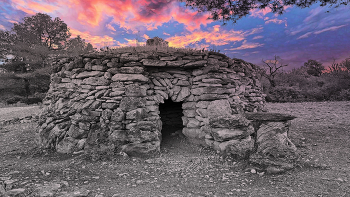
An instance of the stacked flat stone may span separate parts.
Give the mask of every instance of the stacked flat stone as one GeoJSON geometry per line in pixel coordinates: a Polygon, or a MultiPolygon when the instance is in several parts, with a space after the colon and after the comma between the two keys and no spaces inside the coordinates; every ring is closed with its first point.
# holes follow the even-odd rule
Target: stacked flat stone
{"type": "MultiPolygon", "coordinates": [[[[152,155],[159,152],[161,138],[162,122],[160,117],[159,104],[170,98],[173,102],[182,102],[183,115],[182,122],[184,127],[182,131],[187,138],[196,143],[222,148],[221,143],[234,140],[247,144],[251,143],[250,135],[251,129],[250,124],[240,120],[245,118],[237,114],[243,111],[257,112],[262,110],[264,106],[264,96],[261,92],[260,85],[255,72],[255,65],[238,59],[231,59],[221,53],[192,51],[184,52],[172,52],[116,53],[108,52],[86,54],[76,58],[60,58],[52,63],[54,72],[51,76],[50,88],[43,103],[44,107],[39,119],[39,142],[42,147],[55,149],[59,152],[68,153],[84,149],[87,150],[96,147],[103,149],[107,147],[114,151],[121,151],[133,156],[152,155]],[[221,122],[211,114],[220,113],[219,105],[224,103],[227,113],[224,119],[230,117],[239,120],[236,126],[239,131],[233,126],[216,124],[221,122]],[[233,138],[231,132],[239,134],[233,138]]],[[[233,151],[233,145],[229,145],[233,151]]]]}

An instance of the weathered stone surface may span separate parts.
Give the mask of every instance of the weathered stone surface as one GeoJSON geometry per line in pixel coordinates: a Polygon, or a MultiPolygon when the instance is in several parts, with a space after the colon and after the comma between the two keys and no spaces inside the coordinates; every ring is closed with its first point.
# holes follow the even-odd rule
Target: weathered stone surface
{"type": "Polygon", "coordinates": [[[101,109],[114,109],[119,105],[116,103],[102,103],[101,107],[103,108],[101,109]]]}
{"type": "Polygon", "coordinates": [[[267,123],[263,123],[259,128],[257,132],[257,153],[267,157],[273,157],[277,159],[280,158],[294,158],[296,155],[296,147],[288,137],[289,123],[277,122],[269,122],[267,123]]]}
{"type": "Polygon", "coordinates": [[[267,121],[276,122],[292,120],[296,118],[295,116],[284,114],[279,113],[275,113],[257,112],[248,112],[244,113],[244,115],[247,119],[257,121],[267,121]]]}
{"type": "Polygon", "coordinates": [[[109,140],[113,142],[113,143],[117,143],[118,145],[123,144],[127,141],[126,132],[126,130],[114,130],[113,128],[113,131],[109,137],[109,140]]]}
{"type": "Polygon", "coordinates": [[[135,66],[136,67],[121,67],[119,70],[120,73],[135,74],[139,74],[144,72],[144,68],[143,67],[139,67],[135,66]]]}
{"type": "Polygon", "coordinates": [[[153,141],[155,142],[137,143],[133,143],[127,144],[122,146],[122,152],[123,152],[127,153],[127,155],[139,157],[144,157],[153,156],[159,153],[160,151],[160,142],[158,141],[153,141]]]}
{"type": "Polygon", "coordinates": [[[126,119],[129,120],[141,120],[145,117],[146,113],[145,109],[143,108],[140,108],[133,110],[126,113],[126,119]]]}
{"type": "Polygon", "coordinates": [[[187,127],[190,128],[197,128],[201,126],[200,121],[196,120],[198,119],[192,118],[188,118],[188,120],[187,127]]]}
{"type": "Polygon", "coordinates": [[[57,152],[62,153],[70,153],[74,152],[74,149],[78,142],[79,141],[71,137],[67,137],[65,138],[61,141],[59,142],[61,143],[57,144],[56,148],[57,152]]]}
{"type": "Polygon", "coordinates": [[[112,77],[112,81],[136,81],[147,82],[149,79],[143,75],[139,74],[116,74],[112,77]]]}
{"type": "Polygon", "coordinates": [[[137,108],[141,108],[145,107],[146,103],[146,99],[145,98],[135,97],[124,97],[121,101],[120,105],[120,109],[124,111],[129,111],[133,110],[137,108]]]}
{"type": "Polygon", "coordinates": [[[115,74],[119,73],[119,69],[121,68],[111,68],[107,70],[108,73],[115,74]]]}
{"type": "Polygon", "coordinates": [[[215,118],[221,116],[229,116],[233,113],[232,112],[229,101],[227,100],[215,100],[210,102],[207,107],[208,117],[211,118],[215,118]]]}
{"type": "Polygon", "coordinates": [[[132,62],[139,61],[141,58],[137,55],[127,55],[123,56],[123,54],[120,58],[120,62],[123,63],[132,62]]]}
{"type": "Polygon", "coordinates": [[[250,121],[240,114],[235,114],[231,115],[221,116],[214,117],[210,115],[209,116],[210,126],[213,128],[235,128],[248,127],[250,123],[250,121]]]}
{"type": "MultiPolygon", "coordinates": [[[[178,102],[183,101],[186,97],[190,95],[190,91],[188,87],[182,87],[181,90],[178,95],[175,101],[178,102]]],[[[179,87],[178,85],[177,87],[179,87]]]]}
{"type": "Polygon", "coordinates": [[[254,142],[251,138],[250,135],[249,137],[241,140],[232,140],[220,143],[214,142],[213,147],[214,145],[214,149],[219,150],[219,151],[227,154],[230,155],[230,154],[242,159],[244,158],[248,158],[251,152],[253,151],[254,147],[254,142]]]}
{"type": "Polygon", "coordinates": [[[197,103],[195,102],[186,102],[182,104],[182,109],[195,109],[197,103]]]}
{"type": "Polygon", "coordinates": [[[144,59],[140,62],[142,62],[144,66],[149,66],[162,67],[166,66],[166,62],[160,60],[144,59]]]}
{"type": "Polygon", "coordinates": [[[196,109],[196,114],[200,116],[200,117],[207,118],[208,117],[208,113],[207,109],[206,109],[198,108],[200,109],[196,109]]]}
{"type": "Polygon", "coordinates": [[[160,60],[163,61],[172,61],[177,59],[177,57],[175,56],[170,56],[166,57],[161,57],[160,60]]]}
{"type": "Polygon", "coordinates": [[[224,95],[212,94],[201,94],[203,95],[195,96],[195,100],[200,101],[200,100],[205,101],[211,101],[215,100],[228,99],[229,97],[228,95],[224,95]]]}
{"type": "Polygon", "coordinates": [[[189,117],[195,117],[196,113],[196,111],[192,109],[188,110],[183,110],[183,112],[184,116],[189,117]]]}
{"type": "Polygon", "coordinates": [[[207,108],[210,103],[210,101],[199,101],[197,102],[196,103],[196,107],[199,108],[207,108]]]}
{"type": "Polygon", "coordinates": [[[166,61],[167,66],[170,67],[179,67],[186,64],[190,62],[190,60],[180,60],[176,61],[166,61]]]}
{"type": "Polygon", "coordinates": [[[87,134],[87,131],[79,128],[78,126],[72,124],[69,129],[67,133],[68,136],[74,138],[74,139],[78,139],[82,137],[87,134]]]}
{"type": "Polygon", "coordinates": [[[93,65],[91,68],[91,70],[99,71],[103,71],[107,70],[107,67],[100,65],[93,65]]]}
{"type": "Polygon", "coordinates": [[[201,60],[204,58],[201,56],[184,56],[183,59],[186,60],[201,60]]]}
{"type": "Polygon", "coordinates": [[[228,141],[234,139],[241,139],[246,137],[250,135],[245,131],[241,129],[232,129],[220,128],[218,129],[212,129],[212,136],[214,137],[215,141],[223,142],[224,141],[228,141]]]}
{"type": "Polygon", "coordinates": [[[194,67],[204,67],[204,65],[208,62],[205,60],[200,60],[202,61],[191,62],[184,65],[181,67],[187,67],[185,68],[194,67]]]}
{"type": "Polygon", "coordinates": [[[103,76],[101,77],[93,77],[85,78],[82,83],[85,84],[89,85],[104,86],[109,85],[110,81],[108,80],[103,76]]]}
{"type": "Polygon", "coordinates": [[[103,72],[97,71],[93,71],[89,72],[85,71],[83,72],[78,74],[76,77],[78,79],[90,77],[96,77],[103,76],[104,74],[103,72]]]}
{"type": "Polygon", "coordinates": [[[125,92],[126,96],[137,97],[142,97],[147,96],[146,90],[147,92],[147,87],[138,85],[136,84],[131,84],[126,86],[126,90],[125,92]]]}

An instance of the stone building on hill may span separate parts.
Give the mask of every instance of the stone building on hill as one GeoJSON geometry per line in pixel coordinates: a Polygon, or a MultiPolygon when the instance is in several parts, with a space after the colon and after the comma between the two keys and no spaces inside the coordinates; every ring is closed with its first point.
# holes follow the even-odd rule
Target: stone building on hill
{"type": "Polygon", "coordinates": [[[171,52],[162,51],[125,53],[109,51],[87,54],[74,58],[61,58],[53,62],[54,72],[51,76],[50,88],[43,103],[44,107],[39,122],[38,136],[40,145],[44,148],[51,148],[63,153],[69,153],[82,150],[89,151],[93,150],[98,151],[123,152],[132,156],[145,156],[158,154],[163,137],[179,131],[183,133],[190,142],[211,147],[216,150],[243,157],[254,149],[254,129],[252,123],[241,114],[245,112],[258,112],[263,110],[265,100],[260,88],[260,83],[255,71],[256,66],[239,59],[231,59],[221,53],[188,50],[171,52]]]}

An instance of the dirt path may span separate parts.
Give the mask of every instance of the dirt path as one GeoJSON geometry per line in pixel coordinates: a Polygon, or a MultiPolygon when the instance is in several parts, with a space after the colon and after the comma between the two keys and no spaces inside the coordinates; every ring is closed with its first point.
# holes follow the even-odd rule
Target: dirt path
{"type": "Polygon", "coordinates": [[[162,144],[160,157],[146,160],[126,157],[120,155],[111,160],[93,162],[85,160],[82,155],[39,154],[32,154],[36,151],[27,151],[34,147],[33,136],[36,125],[32,123],[19,124],[0,129],[0,185],[13,189],[22,189],[21,196],[36,196],[40,194],[50,196],[87,196],[91,197],[128,196],[247,196],[306,196],[350,196],[350,120],[350,102],[326,102],[322,103],[302,103],[268,104],[269,111],[287,113],[297,116],[292,122],[290,134],[292,139],[309,165],[301,166],[284,174],[276,175],[267,175],[262,173],[257,169],[259,173],[251,173],[249,166],[244,161],[222,160],[215,152],[189,144],[185,139],[179,136],[171,136],[162,144]]]}

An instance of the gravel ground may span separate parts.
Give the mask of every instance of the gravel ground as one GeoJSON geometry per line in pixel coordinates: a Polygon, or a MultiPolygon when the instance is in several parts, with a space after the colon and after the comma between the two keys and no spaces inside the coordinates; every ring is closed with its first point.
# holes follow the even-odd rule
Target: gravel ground
{"type": "Polygon", "coordinates": [[[40,112],[40,106],[27,106],[25,107],[12,107],[0,108],[0,121],[3,120],[7,120],[15,118],[20,118],[25,117],[31,115],[38,115],[40,112]]]}

